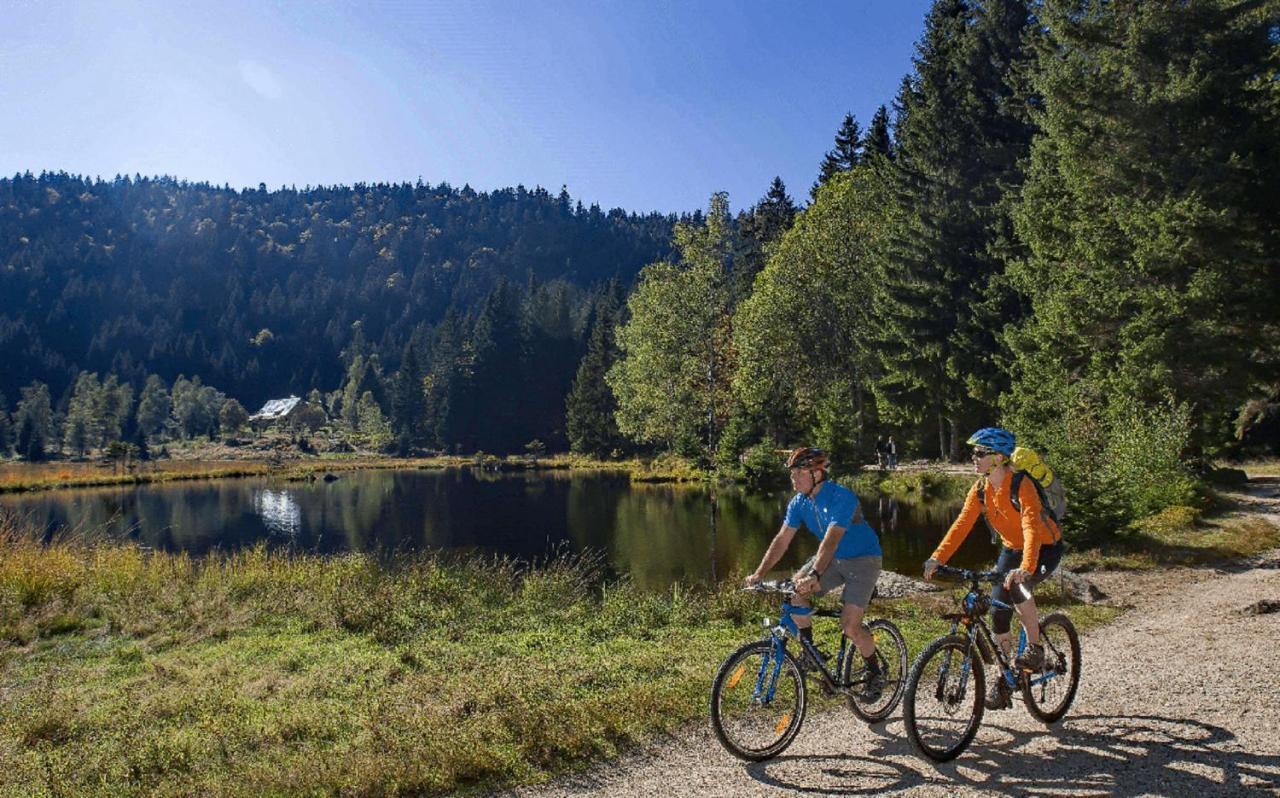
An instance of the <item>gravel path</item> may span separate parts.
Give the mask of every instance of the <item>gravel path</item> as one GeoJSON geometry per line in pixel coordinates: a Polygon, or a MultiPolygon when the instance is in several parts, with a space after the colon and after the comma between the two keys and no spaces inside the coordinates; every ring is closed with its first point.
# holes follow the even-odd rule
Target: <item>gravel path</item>
{"type": "MultiPolygon", "coordinates": [[[[899,709],[887,723],[870,729],[845,710],[809,716],[796,741],[782,757],[750,766],[722,750],[708,726],[656,743],[647,749],[540,788],[507,793],[512,798],[591,795],[636,796],[914,795],[1261,796],[1280,796],[1280,613],[1246,616],[1239,611],[1261,600],[1280,600],[1280,553],[1279,549],[1248,563],[1221,569],[1173,569],[1141,575],[1101,574],[1098,581],[1103,590],[1134,608],[1115,622],[1083,636],[1081,687],[1073,707],[1062,723],[1050,730],[1032,719],[1017,699],[1012,710],[987,713],[974,744],[954,762],[936,766],[917,756],[906,739],[899,709]]],[[[1280,524],[1280,485],[1251,488],[1252,512],[1280,524]]]]}

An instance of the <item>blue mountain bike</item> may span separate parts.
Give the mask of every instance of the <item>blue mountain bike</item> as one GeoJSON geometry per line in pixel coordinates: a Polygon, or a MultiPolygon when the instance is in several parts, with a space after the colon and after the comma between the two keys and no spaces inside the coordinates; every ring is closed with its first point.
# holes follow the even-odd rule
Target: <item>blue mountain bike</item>
{"type": "Polygon", "coordinates": [[[776,623],[765,617],[766,637],[745,644],[724,661],[714,678],[711,696],[711,720],[718,739],[734,755],[749,761],[761,761],[778,755],[791,744],[801,728],[807,709],[806,675],[811,676],[825,693],[843,695],[852,711],[869,724],[889,717],[902,697],[908,660],[906,642],[897,627],[885,618],[865,623],[874,638],[879,673],[872,675],[842,630],[838,652],[833,658],[823,653],[814,643],[801,639],[793,616],[810,615],[840,619],[839,610],[816,610],[791,604],[795,585],[790,579],[757,583],[748,591],[782,594],[781,616],[776,623]],[[787,646],[792,640],[801,648],[794,654],[787,646]]]}
{"type": "MultiPolygon", "coordinates": [[[[940,566],[935,574],[955,576],[969,583],[969,591],[961,601],[961,611],[941,616],[952,623],[950,633],[924,648],[913,664],[905,686],[904,718],[907,735],[920,753],[936,761],[949,761],[959,755],[973,740],[984,715],[984,664],[996,665],[1006,698],[1020,688],[1025,705],[1032,715],[1048,725],[1056,722],[1066,713],[1075,696],[1080,678],[1080,642],[1073,624],[1065,614],[1055,612],[1040,618],[1040,641],[1046,651],[1043,667],[1038,671],[1016,669],[1011,658],[997,646],[983,618],[991,607],[1013,609],[1009,605],[993,599],[979,584],[1003,579],[1005,574],[993,571],[981,572],[940,566]]],[[[1016,654],[1022,654],[1027,644],[1025,630],[1021,631],[1016,654]]]]}

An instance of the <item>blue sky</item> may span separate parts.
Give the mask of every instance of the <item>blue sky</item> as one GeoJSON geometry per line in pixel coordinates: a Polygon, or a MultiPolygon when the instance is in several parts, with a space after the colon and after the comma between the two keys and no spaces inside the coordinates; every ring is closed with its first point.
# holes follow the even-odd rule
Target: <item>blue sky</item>
{"type": "Polygon", "coordinates": [[[238,187],[425,180],[489,189],[519,184],[569,189],[576,199],[638,211],[683,211],[705,206],[712,191],[727,190],[735,209],[756,202],[778,174],[796,199],[804,199],[845,112],[866,124],[879,104],[890,104],[911,58],[929,4],[923,0],[620,2],[384,2],[380,3],[168,2],[55,3],[2,0],[5,20],[0,35],[0,174],[57,169],[109,178],[118,173],[166,174],[238,187]]]}

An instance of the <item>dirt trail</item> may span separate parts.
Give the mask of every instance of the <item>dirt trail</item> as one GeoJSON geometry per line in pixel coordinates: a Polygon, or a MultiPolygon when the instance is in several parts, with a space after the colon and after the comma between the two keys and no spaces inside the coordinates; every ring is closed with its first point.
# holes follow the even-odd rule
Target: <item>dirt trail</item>
{"type": "MultiPolygon", "coordinates": [[[[751,766],[726,754],[708,728],[698,728],[582,774],[509,796],[649,796],[902,795],[1271,796],[1280,795],[1280,614],[1243,615],[1240,610],[1261,600],[1280,601],[1280,553],[1279,549],[1245,563],[1220,568],[1170,569],[1148,574],[1100,574],[1100,587],[1135,609],[1083,637],[1083,676],[1075,705],[1062,723],[1050,730],[1033,720],[1018,701],[1012,710],[987,713],[975,742],[956,762],[936,766],[917,756],[906,739],[899,709],[887,723],[871,729],[843,710],[810,716],[795,743],[781,758],[751,766]]],[[[1280,484],[1251,485],[1245,498],[1251,512],[1280,524],[1280,484]]]]}

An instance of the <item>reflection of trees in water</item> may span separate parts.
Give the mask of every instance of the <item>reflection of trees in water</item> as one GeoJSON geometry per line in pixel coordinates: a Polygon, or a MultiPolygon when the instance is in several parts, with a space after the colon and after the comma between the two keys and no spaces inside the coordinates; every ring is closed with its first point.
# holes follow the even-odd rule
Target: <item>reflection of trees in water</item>
{"type": "Polygon", "coordinates": [[[614,534],[610,560],[618,571],[628,573],[641,587],[661,589],[676,581],[706,582],[713,571],[711,559],[715,557],[714,572],[720,576],[755,566],[777,526],[780,516],[769,500],[734,492],[720,493],[714,553],[710,531],[710,497],[698,488],[638,485],[621,496],[617,503],[613,524],[614,534]]]}
{"type": "MultiPolygon", "coordinates": [[[[262,540],[326,552],[396,548],[455,549],[469,547],[530,559],[543,558],[567,540],[569,551],[604,550],[612,571],[631,574],[638,584],[663,590],[674,581],[701,582],[754,568],[781,522],[789,493],[762,495],[727,489],[719,491],[716,538],[711,541],[708,494],[699,487],[632,484],[626,475],[606,472],[488,473],[457,469],[442,471],[376,471],[344,473],[335,483],[246,479],[121,488],[85,489],[0,497],[0,504],[48,525],[69,527],[73,533],[103,531],[116,538],[136,529],[138,541],[155,547],[203,552],[215,547],[232,549],[262,540]]],[[[960,509],[959,502],[898,502],[896,530],[887,497],[861,496],[868,521],[883,532],[886,567],[914,575],[960,509]]],[[[964,566],[991,562],[996,552],[984,527],[972,532],[955,562],[964,566]]],[[[793,569],[817,549],[816,537],[803,531],[776,570],[793,569]]]]}

